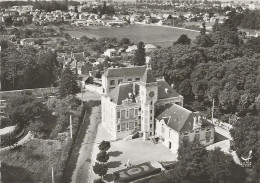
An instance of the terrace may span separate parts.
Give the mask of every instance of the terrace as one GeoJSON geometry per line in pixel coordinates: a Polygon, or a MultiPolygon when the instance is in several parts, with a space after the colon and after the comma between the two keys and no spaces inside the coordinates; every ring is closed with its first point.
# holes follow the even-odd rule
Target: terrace
{"type": "MultiPolygon", "coordinates": [[[[108,170],[107,175],[103,178],[109,182],[113,180],[114,176],[113,177],[113,172],[123,169],[127,168],[126,165],[128,161],[133,165],[137,165],[146,162],[150,162],[153,167],[158,168],[163,168],[159,162],[164,161],[172,161],[177,159],[177,154],[173,154],[168,148],[161,144],[155,144],[149,141],[144,141],[141,139],[132,139],[134,140],[125,141],[123,140],[111,141],[111,147],[108,152],[110,157],[108,163],[108,170]]],[[[100,124],[97,131],[96,142],[100,142],[103,140],[109,141],[112,138],[105,128],[102,124],[100,124]]],[[[98,147],[99,143],[95,143],[92,155],[92,159],[91,160],[93,166],[96,161],[96,157],[99,151],[98,147]]],[[[99,177],[95,174],[91,168],[91,173],[90,182],[99,177]]]]}

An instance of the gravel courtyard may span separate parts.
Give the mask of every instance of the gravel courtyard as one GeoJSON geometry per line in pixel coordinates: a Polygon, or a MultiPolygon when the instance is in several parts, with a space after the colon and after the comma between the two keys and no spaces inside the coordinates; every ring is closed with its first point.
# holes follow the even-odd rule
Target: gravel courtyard
{"type": "MultiPolygon", "coordinates": [[[[108,151],[110,156],[108,164],[109,169],[107,174],[104,178],[108,181],[112,181],[112,176],[113,172],[127,167],[125,165],[128,160],[134,165],[149,161],[154,167],[161,168],[161,166],[157,161],[171,161],[177,159],[177,154],[173,154],[170,150],[161,144],[155,144],[149,141],[144,141],[141,139],[133,139],[135,140],[123,141],[125,140],[111,141],[111,147],[108,151]]],[[[111,140],[111,136],[106,130],[102,124],[99,124],[98,130],[92,155],[92,165],[94,165],[96,160],[96,156],[99,151],[98,147],[99,143],[103,140],[111,140]]],[[[91,174],[92,176],[89,181],[91,182],[98,177],[91,168],[92,173],[91,174]]]]}

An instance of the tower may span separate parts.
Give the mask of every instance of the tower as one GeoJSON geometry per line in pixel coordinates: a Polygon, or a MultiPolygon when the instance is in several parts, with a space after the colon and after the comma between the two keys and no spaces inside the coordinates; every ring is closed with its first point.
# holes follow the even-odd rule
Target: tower
{"type": "Polygon", "coordinates": [[[155,77],[152,72],[151,68],[147,68],[143,76],[140,81],[140,90],[141,110],[141,130],[143,134],[143,139],[146,140],[149,136],[154,135],[154,105],[158,98],[158,84],[155,77]]]}

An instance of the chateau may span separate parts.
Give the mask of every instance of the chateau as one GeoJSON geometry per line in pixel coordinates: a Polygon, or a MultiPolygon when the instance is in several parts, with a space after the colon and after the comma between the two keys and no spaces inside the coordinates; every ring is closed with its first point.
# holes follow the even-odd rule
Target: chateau
{"type": "Polygon", "coordinates": [[[137,134],[145,140],[152,139],[156,139],[173,151],[176,152],[179,144],[183,138],[187,138],[191,140],[197,139],[203,144],[208,145],[214,143],[214,126],[206,120],[206,119],[202,114],[192,112],[182,107],[183,105],[183,97],[179,94],[163,79],[156,79],[151,68],[144,66],[137,67],[115,68],[110,68],[102,75],[102,84],[104,95],[101,100],[102,104],[102,123],[115,140],[118,139],[126,139],[131,138],[137,134]]]}

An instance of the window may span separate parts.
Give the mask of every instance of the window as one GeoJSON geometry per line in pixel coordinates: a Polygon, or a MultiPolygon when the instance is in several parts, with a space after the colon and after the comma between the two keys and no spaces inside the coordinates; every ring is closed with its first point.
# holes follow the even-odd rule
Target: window
{"type": "Polygon", "coordinates": [[[151,113],[154,111],[151,109],[150,112],[151,113]]]}
{"type": "Polygon", "coordinates": [[[111,86],[115,85],[115,80],[111,80],[110,83],[110,85],[113,85],[111,86]]]}
{"type": "Polygon", "coordinates": [[[153,101],[152,100],[150,104],[153,105],[153,101]]]}
{"type": "Polygon", "coordinates": [[[138,127],[138,123],[136,121],[135,123],[135,129],[139,128],[138,127]]]}
{"type": "Polygon", "coordinates": [[[129,122],[129,130],[133,130],[134,128],[134,124],[136,123],[132,122],[129,122]]]}
{"type": "Polygon", "coordinates": [[[134,109],[129,109],[129,118],[134,118],[134,109]]]}
{"type": "Polygon", "coordinates": [[[152,129],[153,128],[153,124],[150,124],[150,128],[152,129]]]}
{"type": "Polygon", "coordinates": [[[194,141],[199,141],[200,139],[200,134],[199,133],[195,133],[194,141]]]}
{"type": "Polygon", "coordinates": [[[138,116],[138,109],[136,107],[135,112],[135,116],[138,116]]]}
{"type": "Polygon", "coordinates": [[[120,124],[118,124],[117,127],[117,132],[120,132],[120,124]]]}
{"type": "Polygon", "coordinates": [[[125,119],[126,117],[126,110],[121,110],[121,119],[125,119]]]}
{"type": "Polygon", "coordinates": [[[123,82],[123,79],[119,79],[118,81],[118,85],[119,84],[123,82]]]}
{"type": "Polygon", "coordinates": [[[120,111],[117,111],[117,119],[121,118],[120,117],[120,111]]]}
{"type": "Polygon", "coordinates": [[[153,119],[151,115],[150,120],[152,120],[153,119]]]}
{"type": "Polygon", "coordinates": [[[140,78],[135,78],[136,81],[140,81],[140,78]]]}
{"type": "Polygon", "coordinates": [[[122,123],[121,126],[121,131],[126,131],[126,123],[122,123]]]}

